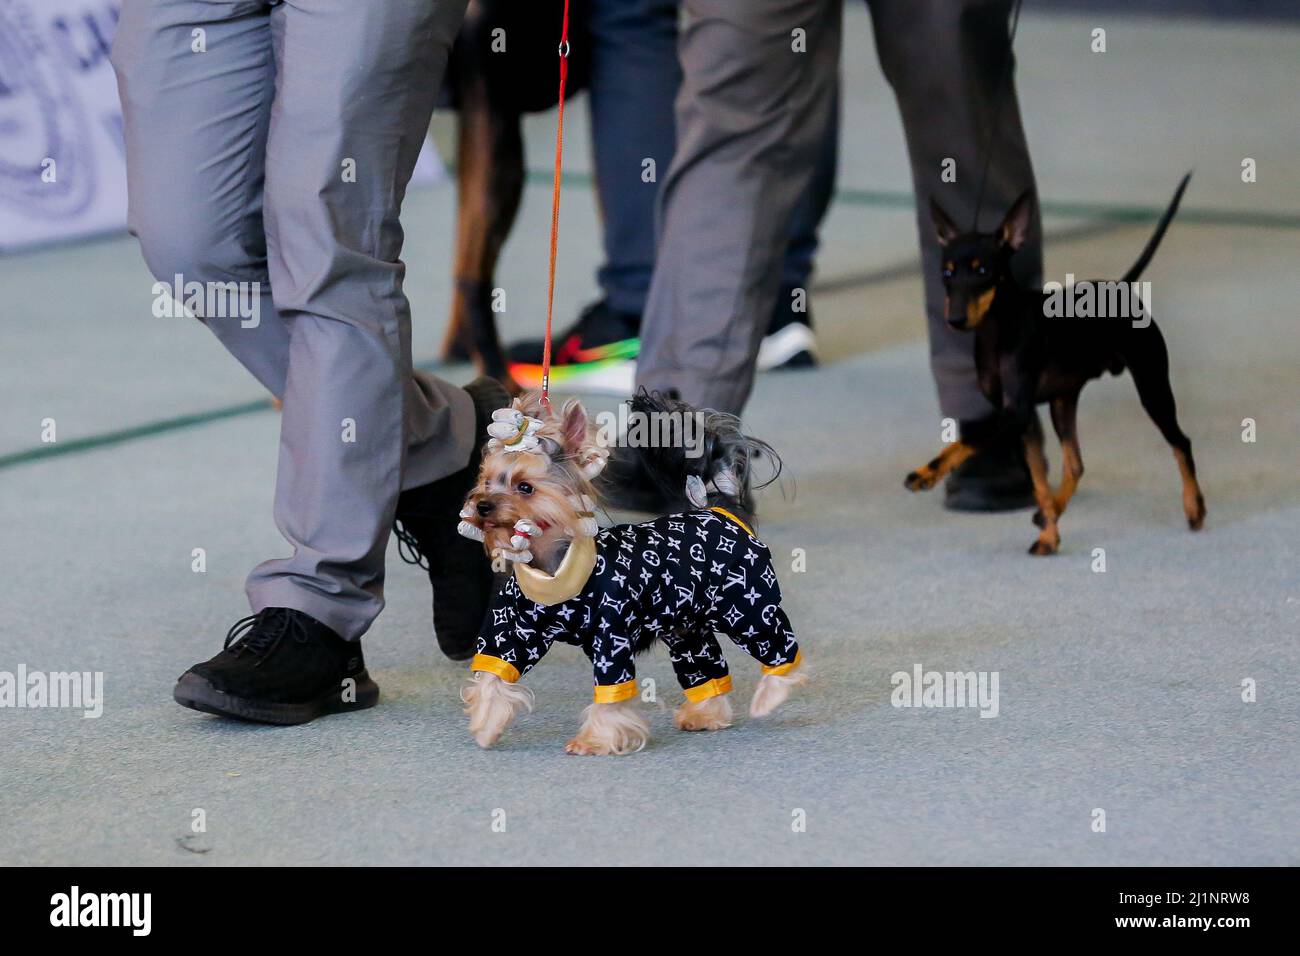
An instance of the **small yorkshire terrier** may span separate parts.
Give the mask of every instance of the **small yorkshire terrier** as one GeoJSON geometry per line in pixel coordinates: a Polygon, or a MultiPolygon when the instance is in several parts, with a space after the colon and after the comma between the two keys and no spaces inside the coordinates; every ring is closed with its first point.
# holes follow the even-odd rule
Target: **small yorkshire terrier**
{"type": "Polygon", "coordinates": [[[805,678],[800,651],[784,610],[769,550],[754,536],[747,492],[750,461],[760,451],[781,467],[770,446],[742,434],[735,417],[713,412],[698,413],[685,404],[642,392],[631,401],[632,415],[698,416],[704,427],[700,456],[690,459],[679,446],[635,449],[643,475],[663,489],[686,495],[694,509],[645,522],[598,529],[594,480],[609,459],[581,403],[571,399],[558,414],[544,412],[538,394],[528,393],[494,414],[479,476],[461,515],[460,534],[483,542],[489,554],[514,570],[493,599],[462,694],[471,734],[482,748],[493,745],[521,711],[531,711],[534,695],[518,684],[557,640],[582,647],[594,667],[594,702],[583,711],[581,728],[564,749],[574,755],[625,755],[643,748],[649,737],[649,722],[637,711],[634,657],[661,639],[686,697],[673,719],[679,730],[720,730],[732,724],[731,677],[714,632],[722,631],[764,666],[749,712],[757,718],[773,712],[805,678]]]}

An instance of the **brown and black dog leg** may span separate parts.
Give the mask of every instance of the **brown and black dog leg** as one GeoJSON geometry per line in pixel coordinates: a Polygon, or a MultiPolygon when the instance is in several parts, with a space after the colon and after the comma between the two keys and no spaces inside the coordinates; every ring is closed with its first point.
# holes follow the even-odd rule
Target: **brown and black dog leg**
{"type": "Polygon", "coordinates": [[[1026,461],[1030,471],[1036,501],[1043,519],[1039,536],[1029,550],[1031,555],[1042,556],[1054,554],[1059,548],[1060,536],[1057,524],[1058,515],[1056,505],[1047,476],[1047,461],[1045,456],[1042,429],[1035,414],[1024,436],[1026,461]]]}
{"type": "Polygon", "coordinates": [[[1177,421],[1175,401],[1170,384],[1167,349],[1158,327],[1153,322],[1141,331],[1140,347],[1130,349],[1126,357],[1136,385],[1142,405],[1173,450],[1182,480],[1182,502],[1190,530],[1202,529],[1207,511],[1197,478],[1190,440],[1181,430],[1177,421]]]}
{"type": "Polygon", "coordinates": [[[927,464],[908,474],[905,479],[905,487],[912,492],[927,490],[931,488],[947,474],[964,462],[977,451],[976,447],[961,441],[957,441],[945,447],[939,454],[927,464]]]}
{"type": "Polygon", "coordinates": [[[492,104],[482,66],[475,66],[473,58],[466,56],[460,77],[457,152],[457,214],[453,296],[450,323],[442,346],[445,359],[472,358],[481,373],[497,379],[514,395],[521,390],[511,378],[498,334],[493,310],[494,272],[499,255],[512,226],[519,206],[524,180],[524,159],[520,117],[492,104]]]}
{"type": "MultiPolygon", "coordinates": [[[[1053,425],[1062,447],[1064,472],[1060,485],[1054,497],[1057,519],[1063,515],[1076,490],[1084,469],[1077,433],[1077,411],[1079,392],[1052,401],[1050,406],[1053,425]]],[[[1045,525],[1045,519],[1040,509],[1034,516],[1034,523],[1042,529],[1045,525]]]]}

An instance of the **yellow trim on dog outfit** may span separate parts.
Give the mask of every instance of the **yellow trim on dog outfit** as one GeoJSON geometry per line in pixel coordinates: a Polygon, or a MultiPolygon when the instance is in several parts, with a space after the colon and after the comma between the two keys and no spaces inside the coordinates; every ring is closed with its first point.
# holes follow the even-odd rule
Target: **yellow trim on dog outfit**
{"type": "Polygon", "coordinates": [[[683,693],[689,702],[696,703],[731,692],[732,688],[732,679],[729,674],[719,678],[715,678],[693,687],[684,689],[683,693]]]}
{"type": "Polygon", "coordinates": [[[744,530],[752,537],[754,537],[753,532],[749,526],[735,515],[723,508],[715,506],[709,509],[709,510],[720,514],[728,518],[744,530]]]}
{"type": "Polygon", "coordinates": [[[594,703],[614,703],[624,701],[636,696],[637,690],[635,679],[612,685],[595,685],[593,692],[594,703]]]}
{"type": "Polygon", "coordinates": [[[765,665],[762,666],[763,674],[779,676],[784,675],[794,670],[801,662],[802,658],[801,651],[797,651],[796,656],[794,660],[784,664],[770,667],[765,665]]]}
{"type": "Polygon", "coordinates": [[[499,658],[479,653],[474,656],[471,662],[471,671],[480,671],[490,673],[509,683],[514,683],[519,680],[520,674],[517,668],[509,662],[499,658]]]}

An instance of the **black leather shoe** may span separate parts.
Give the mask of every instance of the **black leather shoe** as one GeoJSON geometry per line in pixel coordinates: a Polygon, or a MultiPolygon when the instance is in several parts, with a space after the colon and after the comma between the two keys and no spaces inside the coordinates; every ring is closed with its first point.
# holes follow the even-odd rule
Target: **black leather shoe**
{"type": "MultiPolygon", "coordinates": [[[[556,337],[552,357],[553,367],[576,366],[598,362],[623,361],[634,362],[638,353],[641,315],[615,309],[602,299],[586,307],[575,323],[556,337]]],[[[513,363],[541,364],[545,345],[543,339],[529,339],[512,344],[506,348],[508,360],[513,363]]]]}
{"type": "Polygon", "coordinates": [[[510,398],[503,385],[485,376],[465,386],[475,403],[475,447],[465,468],[440,480],[405,491],[399,497],[394,530],[399,540],[399,553],[404,561],[427,569],[433,592],[433,627],[440,649],[452,660],[467,660],[474,655],[478,634],[493,592],[495,579],[483,545],[458,534],[459,513],[477,477],[492,412],[510,405],[510,398]]]}
{"type": "Polygon", "coordinates": [[[228,633],[223,651],[207,661],[194,665],[177,681],[173,696],[178,703],[195,710],[257,722],[285,725],[302,724],[325,714],[373,707],[379,699],[379,689],[366,671],[359,641],[346,641],[324,624],[298,610],[271,607],[236,623],[228,633]]]}
{"type": "Polygon", "coordinates": [[[950,510],[965,512],[1002,512],[1036,507],[1033,486],[1024,455],[1023,444],[1017,436],[997,443],[984,452],[974,455],[951,473],[946,481],[944,507],[950,510]]]}

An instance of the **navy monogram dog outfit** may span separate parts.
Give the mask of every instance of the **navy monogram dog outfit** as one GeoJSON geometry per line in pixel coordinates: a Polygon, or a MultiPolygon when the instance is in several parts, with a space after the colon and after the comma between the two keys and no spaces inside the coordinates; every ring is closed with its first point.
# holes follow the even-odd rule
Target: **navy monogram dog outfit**
{"type": "Polygon", "coordinates": [[[614,526],[596,533],[593,570],[576,596],[555,604],[538,603],[525,595],[514,575],[498,590],[481,631],[471,668],[514,682],[529,672],[557,640],[582,647],[594,667],[594,701],[604,704],[629,699],[637,694],[634,657],[658,639],[667,647],[673,668],[688,700],[699,701],[731,691],[729,669],[713,633],[721,631],[762,664],[765,673],[786,674],[800,664],[799,648],[784,610],[770,552],[739,519],[719,507],[661,517],[645,523],[614,526]]]}

